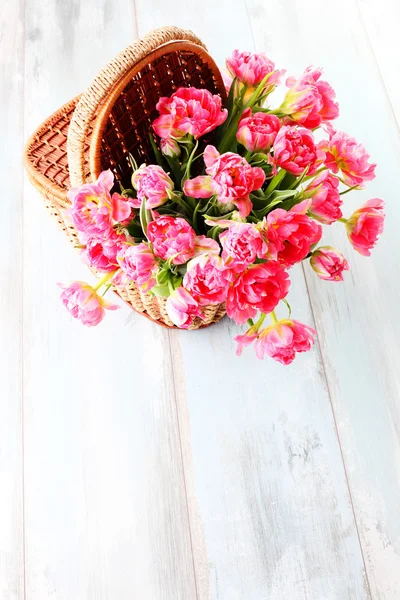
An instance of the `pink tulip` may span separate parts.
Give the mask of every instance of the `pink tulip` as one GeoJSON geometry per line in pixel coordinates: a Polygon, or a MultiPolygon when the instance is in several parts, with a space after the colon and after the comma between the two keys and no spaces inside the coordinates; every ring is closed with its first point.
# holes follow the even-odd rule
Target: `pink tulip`
{"type": "Polygon", "coordinates": [[[311,254],[310,262],[311,266],[318,276],[321,279],[329,281],[343,281],[343,271],[349,270],[349,265],[346,259],[339,251],[332,247],[328,246],[321,246],[311,254]]]}
{"type": "Polygon", "coordinates": [[[357,186],[362,187],[363,183],[374,179],[376,165],[368,162],[370,157],[365,148],[352,137],[345,133],[340,131],[335,131],[328,123],[326,126],[330,139],[321,141],[318,145],[319,149],[326,153],[325,164],[332,172],[336,173],[340,170],[346,184],[350,186],[357,186]]]}
{"type": "Polygon", "coordinates": [[[161,115],[153,123],[153,129],[160,138],[174,138],[179,139],[187,134],[191,134],[197,139],[213,130],[220,125],[226,120],[228,114],[227,109],[223,109],[221,97],[217,95],[212,95],[207,89],[197,89],[193,87],[187,88],[180,88],[170,97],[162,97],[157,104],[157,109],[161,115]]]}
{"type": "Polygon", "coordinates": [[[339,180],[327,171],[324,171],[314,178],[307,188],[307,192],[315,189],[321,186],[316,193],[312,196],[310,208],[308,212],[315,219],[324,224],[331,224],[342,217],[342,213],[341,209],[342,201],[338,188],[339,184],[339,180]]]}
{"type": "Polygon", "coordinates": [[[161,215],[156,220],[148,223],[147,236],[153,247],[155,255],[164,260],[171,259],[173,264],[181,264],[185,263],[194,256],[196,232],[185,219],[165,215],[161,215]]]}
{"type": "Polygon", "coordinates": [[[267,152],[272,145],[281,126],[280,120],[274,115],[261,112],[257,112],[253,114],[251,108],[248,108],[243,114],[239,122],[236,136],[239,143],[243,145],[248,151],[253,152],[262,151],[267,152]]]}
{"type": "Polygon", "coordinates": [[[229,152],[220,155],[215,147],[210,145],[205,148],[204,159],[207,176],[199,176],[184,182],[184,193],[188,196],[196,198],[208,198],[215,193],[222,204],[232,204],[236,205],[242,217],[246,217],[251,212],[252,204],[249,196],[250,192],[261,188],[265,180],[264,171],[258,167],[251,167],[245,159],[237,154],[229,152]]]}
{"type": "Polygon", "coordinates": [[[318,80],[322,73],[321,69],[308,67],[299,79],[289,78],[286,83],[289,89],[280,108],[281,111],[290,116],[292,120],[303,125],[306,128],[313,129],[317,127],[323,122],[337,118],[339,114],[339,109],[338,105],[334,100],[336,95],[332,87],[326,82],[318,80]]]}
{"type": "Polygon", "coordinates": [[[160,143],[161,152],[166,156],[172,157],[172,158],[180,156],[181,150],[177,141],[171,137],[167,138],[161,138],[160,143]]]}
{"type": "Polygon", "coordinates": [[[264,238],[268,245],[268,252],[270,257],[277,260],[285,267],[289,267],[302,260],[309,254],[311,247],[319,241],[322,235],[322,227],[311,219],[306,215],[293,211],[286,211],[282,209],[275,209],[268,215],[264,225],[264,238]]]}
{"type": "Polygon", "coordinates": [[[68,287],[61,284],[57,285],[64,290],[61,295],[62,302],[73,317],[81,321],[81,323],[87,326],[94,326],[100,323],[103,319],[105,315],[105,309],[110,310],[115,310],[119,308],[118,306],[108,302],[102,297],[97,294],[96,290],[84,282],[78,281],[74,281],[68,287]]]}
{"type": "Polygon", "coordinates": [[[121,222],[123,223],[131,220],[132,208],[135,204],[134,199],[129,198],[122,196],[118,193],[114,193],[111,197],[111,203],[112,207],[111,214],[112,218],[117,222],[121,222]]]}
{"type": "Polygon", "coordinates": [[[281,265],[275,261],[269,261],[265,263],[250,265],[247,269],[240,273],[232,283],[228,291],[226,303],[227,315],[239,324],[245,323],[249,318],[253,318],[259,311],[266,313],[271,312],[275,308],[279,301],[287,295],[290,283],[287,273],[281,265]]]}
{"type": "Polygon", "coordinates": [[[97,181],[92,184],[83,184],[80,189],[71,188],[67,195],[71,202],[71,207],[69,210],[69,214],[76,229],[85,236],[96,236],[104,238],[111,234],[113,222],[112,218],[113,206],[110,194],[110,191],[114,183],[114,177],[111,171],[109,170],[101,173],[97,181]]]}
{"type": "Polygon", "coordinates": [[[376,243],[379,236],[383,232],[385,214],[383,213],[384,203],[381,199],[375,198],[368,201],[360,208],[353,213],[346,223],[347,234],[350,241],[356,251],[365,256],[370,256],[370,251],[376,243]]]}
{"type": "Polygon", "coordinates": [[[317,333],[314,329],[295,320],[281,320],[266,328],[258,335],[258,339],[255,342],[255,349],[257,357],[262,360],[265,354],[285,365],[289,364],[294,360],[296,352],[305,352],[310,350],[314,342],[314,337],[317,333]]]}
{"type": "Polygon", "coordinates": [[[273,163],[291,173],[297,176],[302,174],[306,167],[309,167],[308,175],[315,173],[324,156],[322,152],[316,147],[312,133],[307,128],[296,126],[282,126],[275,139],[273,146],[273,163]]]}
{"type": "Polygon", "coordinates": [[[92,267],[101,272],[110,272],[118,270],[119,266],[117,260],[117,255],[123,245],[126,237],[118,235],[113,231],[106,239],[92,238],[88,238],[84,252],[84,257],[87,263],[92,267]]]}
{"type": "Polygon", "coordinates": [[[259,230],[255,225],[247,223],[231,222],[229,228],[221,233],[219,237],[221,244],[223,248],[222,257],[226,265],[232,268],[241,266],[245,267],[256,260],[256,258],[261,258],[265,257],[267,251],[267,247],[259,230]]]}
{"type": "Polygon", "coordinates": [[[274,63],[263,53],[258,53],[242,52],[238,50],[234,50],[231,57],[226,60],[226,66],[231,76],[248,87],[257,87],[267,75],[271,74],[267,81],[266,86],[268,90],[272,90],[274,86],[278,84],[282,75],[286,71],[276,71],[274,63]]]}
{"type": "Polygon", "coordinates": [[[171,295],[167,298],[166,307],[167,312],[172,322],[180,328],[185,329],[189,328],[192,324],[195,318],[198,317],[204,320],[204,317],[199,304],[185,288],[181,286],[174,290],[171,295]]]}
{"type": "Polygon", "coordinates": [[[137,197],[140,202],[145,198],[146,200],[146,208],[149,209],[155,208],[164,204],[168,201],[168,191],[172,191],[174,188],[174,184],[166,172],[159,165],[149,165],[147,166],[143,164],[138,170],[133,173],[132,178],[132,183],[137,192],[137,197]]]}
{"type": "Polygon", "coordinates": [[[120,251],[117,257],[118,263],[122,270],[129,279],[135,282],[145,291],[149,290],[156,284],[155,273],[157,269],[157,263],[152,251],[147,243],[143,242],[137,245],[130,245],[126,244],[120,251]]]}
{"type": "Polygon", "coordinates": [[[187,270],[183,280],[183,287],[190,292],[192,296],[200,305],[217,304],[225,301],[228,286],[231,279],[230,271],[225,267],[221,257],[212,254],[210,255],[206,254],[192,260],[188,263],[187,270]]]}

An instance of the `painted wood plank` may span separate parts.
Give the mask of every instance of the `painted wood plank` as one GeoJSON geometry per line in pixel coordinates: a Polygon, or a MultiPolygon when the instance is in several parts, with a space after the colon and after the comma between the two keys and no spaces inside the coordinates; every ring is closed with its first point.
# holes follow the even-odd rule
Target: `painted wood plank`
{"type": "MultiPolygon", "coordinates": [[[[363,563],[320,354],[317,347],[310,355],[300,357],[288,370],[270,361],[259,363],[249,351],[240,359],[235,357],[232,339],[239,329],[226,320],[217,326],[194,334],[170,332],[175,374],[191,525],[195,567],[200,598],[239,600],[280,599],[358,599],[370,597],[368,585],[364,578],[363,563]]],[[[194,16],[188,2],[144,2],[136,0],[139,34],[166,21],[194,29],[220,63],[234,47],[265,50],[265,42],[255,44],[245,5],[241,3],[213,2],[206,0],[194,16]]],[[[312,324],[313,318],[301,269],[293,272],[291,301],[296,308],[295,317],[312,324]]],[[[266,27],[267,16],[260,8],[259,28],[266,27]]]]}
{"type": "Polygon", "coordinates": [[[383,6],[373,0],[358,0],[359,19],[365,30],[371,46],[372,53],[376,61],[387,92],[392,109],[396,117],[398,127],[400,127],[400,83],[397,75],[400,69],[400,48],[397,41],[398,31],[398,24],[400,21],[400,7],[396,0],[386,0],[383,6]]]}
{"type": "Polygon", "coordinates": [[[23,79],[24,63],[23,26],[24,0],[14,2],[10,1],[3,3],[0,18],[0,177],[2,184],[0,235],[1,266],[0,271],[0,378],[1,385],[0,402],[0,597],[6,600],[22,600],[24,595],[23,568],[23,474],[22,451],[22,239],[22,169],[20,155],[23,138],[23,98],[24,90],[23,79]]]}
{"type": "MultiPolygon", "coordinates": [[[[382,73],[394,68],[390,82],[394,82],[397,51],[395,36],[390,35],[390,20],[395,20],[396,10],[385,4],[384,11],[389,30],[375,22],[381,45],[368,41],[356,2],[338,1],[328,16],[317,1],[310,1],[305,11],[303,1],[291,2],[289,12],[287,2],[276,3],[276,17],[271,23],[266,6],[255,0],[246,0],[257,45],[263,44],[281,65],[290,65],[290,74],[300,72],[305,65],[317,62],[325,66],[327,78],[335,88],[342,108],[339,126],[365,144],[378,164],[377,177],[364,191],[347,195],[344,212],[348,215],[368,198],[381,197],[386,200],[388,217],[384,235],[369,260],[356,254],[349,245],[340,225],[330,227],[323,241],[344,251],[351,264],[351,271],[344,284],[328,285],[316,278],[310,268],[305,270],[323,353],[324,364],[338,428],[372,595],[379,600],[394,600],[400,596],[400,525],[398,516],[400,503],[400,389],[398,372],[399,358],[399,327],[397,309],[400,299],[400,291],[395,272],[400,259],[398,232],[400,217],[396,187],[400,150],[398,130],[388,98],[395,99],[395,88],[385,89],[375,58],[383,48],[393,58],[382,73]]],[[[385,60],[379,60],[381,69],[385,60]]]]}
{"type": "MultiPolygon", "coordinates": [[[[83,328],[69,316],[59,302],[55,282],[90,278],[88,271],[48,217],[37,194],[27,182],[25,190],[24,270],[25,312],[25,423],[26,580],[28,600],[98,600],[103,599],[184,600],[196,598],[189,529],[169,346],[167,333],[124,307],[95,330],[83,328]]],[[[84,2],[29,0],[26,12],[26,136],[57,107],[83,89],[100,68],[134,38],[134,17],[131,5],[123,1],[88,0],[84,2]]]]}

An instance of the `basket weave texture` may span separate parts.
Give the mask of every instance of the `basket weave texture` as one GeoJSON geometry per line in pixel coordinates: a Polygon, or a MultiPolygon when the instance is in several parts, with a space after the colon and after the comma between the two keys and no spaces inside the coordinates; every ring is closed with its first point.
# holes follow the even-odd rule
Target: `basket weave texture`
{"type": "MultiPolygon", "coordinates": [[[[70,204],[66,194],[70,186],[79,187],[84,183],[96,180],[101,171],[109,168],[113,171],[116,181],[129,188],[131,171],[128,158],[130,152],[138,163],[156,163],[149,139],[151,123],[158,115],[155,107],[160,97],[170,95],[179,87],[201,87],[225,97],[224,85],[218,68],[200,40],[191,32],[174,27],[165,27],[153,31],[121,52],[101,71],[82,95],[65,104],[42,124],[29,139],[24,149],[24,163],[30,181],[40,192],[49,211],[75,246],[79,244],[77,233],[68,217],[67,210],[70,204]]],[[[142,291],[135,283],[112,287],[135,310],[159,324],[168,327],[174,327],[166,311],[166,299],[142,291]]],[[[190,329],[197,329],[219,321],[225,314],[225,304],[204,306],[205,321],[197,317],[190,329]]]]}

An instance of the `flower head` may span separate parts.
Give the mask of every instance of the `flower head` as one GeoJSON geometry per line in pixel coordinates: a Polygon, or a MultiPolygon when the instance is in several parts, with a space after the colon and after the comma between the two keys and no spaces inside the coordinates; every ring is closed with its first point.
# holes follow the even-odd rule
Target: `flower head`
{"type": "Polygon", "coordinates": [[[149,290],[156,284],[155,273],[157,269],[157,263],[153,253],[148,244],[143,242],[137,245],[131,245],[125,244],[119,252],[117,257],[118,263],[122,270],[129,279],[134,281],[145,291],[149,290]]]}
{"type": "Polygon", "coordinates": [[[157,109],[161,115],[153,122],[153,128],[157,135],[163,139],[170,138],[180,139],[187,134],[193,135],[196,139],[213,130],[224,122],[227,117],[227,110],[222,108],[222,101],[220,96],[211,94],[207,89],[187,88],[180,88],[170,97],[162,97],[157,104],[157,109]]]}
{"type": "Polygon", "coordinates": [[[260,332],[255,342],[255,351],[258,358],[262,360],[265,354],[280,362],[285,365],[289,364],[294,360],[296,352],[305,352],[310,350],[314,342],[314,337],[317,333],[314,329],[295,320],[280,320],[260,332]]]}
{"type": "Polygon", "coordinates": [[[74,281],[68,286],[61,284],[57,285],[64,290],[60,297],[64,305],[73,317],[81,321],[81,323],[87,326],[94,326],[100,323],[103,319],[105,315],[105,309],[110,310],[115,310],[119,308],[118,306],[110,303],[97,294],[96,290],[86,283],[79,281],[74,281]]]}
{"type": "Polygon", "coordinates": [[[314,174],[323,157],[323,152],[316,147],[312,133],[307,129],[303,127],[294,126],[284,126],[280,128],[273,145],[273,163],[291,173],[297,176],[302,174],[306,167],[309,167],[308,174],[314,174]]]}
{"type": "Polygon", "coordinates": [[[279,301],[287,295],[290,284],[287,272],[284,269],[277,261],[269,261],[265,263],[251,265],[234,279],[229,288],[226,303],[227,313],[230,318],[234,319],[236,323],[243,324],[250,318],[254,317],[258,311],[269,313],[275,308],[279,301]]]}
{"type": "Polygon", "coordinates": [[[168,201],[168,191],[171,191],[175,188],[173,182],[166,172],[158,165],[149,165],[147,166],[143,164],[140,168],[133,173],[132,178],[132,183],[137,192],[137,197],[141,203],[145,197],[146,201],[146,208],[150,209],[158,207],[162,205],[168,201]]]}
{"type": "Polygon", "coordinates": [[[248,87],[257,87],[267,75],[271,74],[267,81],[266,87],[272,88],[279,83],[281,77],[284,71],[276,71],[274,63],[263,53],[252,53],[238,50],[234,50],[230,58],[226,59],[226,66],[232,78],[237,78],[242,83],[248,87]]]}
{"type": "Polygon", "coordinates": [[[68,197],[71,202],[71,207],[69,211],[73,224],[80,233],[89,236],[98,236],[104,238],[112,232],[112,204],[110,192],[114,182],[114,177],[111,171],[109,170],[101,173],[97,181],[92,184],[83,184],[80,189],[71,188],[68,193],[68,197]]]}
{"type": "Polygon", "coordinates": [[[172,157],[172,158],[180,156],[181,150],[177,141],[171,137],[166,138],[161,138],[160,143],[161,152],[166,156],[172,157]]]}
{"type": "Polygon", "coordinates": [[[204,305],[221,303],[225,301],[228,286],[231,279],[231,273],[225,266],[221,257],[214,254],[205,254],[188,262],[187,271],[183,280],[183,287],[188,290],[200,305],[204,305]]]}
{"type": "Polygon", "coordinates": [[[189,223],[184,219],[165,215],[161,215],[155,220],[148,223],[147,236],[153,247],[155,255],[164,260],[171,259],[173,264],[181,264],[185,263],[194,256],[196,233],[189,223]]]}
{"type": "Polygon", "coordinates": [[[265,257],[267,251],[267,247],[259,230],[255,225],[248,223],[232,222],[228,228],[220,234],[219,238],[223,248],[222,257],[226,265],[231,268],[241,266],[245,267],[256,260],[256,258],[261,258],[265,257]]]}
{"type": "Polygon", "coordinates": [[[286,83],[289,89],[280,108],[281,111],[290,116],[292,120],[303,125],[306,128],[313,129],[317,127],[323,122],[335,119],[339,114],[339,109],[338,105],[334,100],[336,95],[332,87],[327,82],[319,80],[322,74],[322,70],[314,67],[307,67],[304,73],[297,81],[293,77],[288,79],[286,83]]]}
{"type": "Polygon", "coordinates": [[[331,224],[342,217],[341,204],[342,206],[342,200],[338,190],[339,182],[337,178],[327,171],[323,171],[313,179],[311,183],[307,188],[307,192],[318,189],[311,199],[311,205],[308,212],[313,218],[324,224],[331,224]]]}
{"type": "Polygon", "coordinates": [[[87,240],[85,249],[83,250],[85,259],[90,266],[101,272],[111,272],[118,269],[117,255],[124,243],[125,238],[112,231],[110,235],[105,239],[101,239],[96,237],[91,237],[87,240]]]}
{"type": "Polygon", "coordinates": [[[277,260],[287,268],[302,260],[309,254],[311,247],[319,241],[322,235],[322,230],[321,226],[306,215],[292,211],[286,211],[282,209],[274,209],[267,217],[264,227],[264,237],[268,245],[268,252],[271,257],[277,260]]]}
{"type": "Polygon", "coordinates": [[[264,171],[258,167],[253,167],[240,155],[230,152],[220,154],[215,147],[210,145],[205,148],[204,157],[207,175],[185,181],[184,190],[186,195],[197,198],[208,198],[215,193],[222,204],[233,204],[237,206],[242,217],[246,217],[252,209],[252,204],[249,196],[250,192],[261,188],[265,180],[264,171]]]}
{"type": "Polygon", "coordinates": [[[195,318],[198,317],[204,320],[204,317],[199,304],[193,297],[184,287],[180,286],[172,292],[170,296],[167,298],[166,307],[167,312],[172,322],[180,328],[187,329],[192,325],[195,318]]]}
{"type": "Polygon", "coordinates": [[[318,148],[327,154],[324,162],[327,167],[334,173],[341,171],[345,183],[350,186],[357,186],[362,187],[363,183],[374,179],[376,165],[368,162],[370,157],[365,148],[352,137],[341,131],[336,131],[328,123],[326,126],[329,136],[328,140],[323,140],[318,144],[318,148]]]}
{"type": "Polygon", "coordinates": [[[253,114],[251,108],[247,108],[244,112],[239,122],[236,137],[239,143],[241,143],[248,151],[253,152],[262,151],[267,152],[272,145],[281,126],[280,120],[274,115],[261,112],[257,112],[253,114]]]}
{"type": "Polygon", "coordinates": [[[346,223],[347,234],[350,241],[356,251],[365,256],[370,256],[370,251],[376,243],[379,236],[383,232],[385,214],[383,213],[384,203],[381,199],[375,198],[368,201],[360,208],[353,213],[346,223]]]}
{"type": "Polygon", "coordinates": [[[311,254],[310,262],[311,266],[318,276],[321,279],[329,281],[343,281],[343,271],[349,270],[349,265],[346,259],[339,251],[332,247],[328,246],[321,246],[311,254]]]}

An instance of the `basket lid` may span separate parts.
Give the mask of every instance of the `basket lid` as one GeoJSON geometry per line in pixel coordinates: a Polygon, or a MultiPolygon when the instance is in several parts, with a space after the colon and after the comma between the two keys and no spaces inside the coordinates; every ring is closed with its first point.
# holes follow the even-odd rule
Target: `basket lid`
{"type": "Polygon", "coordinates": [[[193,33],[173,27],[153,31],[144,38],[130,46],[105,67],[82,96],[74,112],[68,134],[68,159],[72,186],[78,187],[88,181],[95,181],[102,170],[110,168],[118,181],[125,187],[130,187],[131,169],[129,159],[130,152],[138,163],[155,161],[149,136],[152,122],[158,115],[156,106],[161,96],[170,96],[178,87],[193,87],[204,88],[225,98],[225,89],[219,69],[201,42],[193,33]],[[93,126],[90,138],[90,151],[89,170],[85,149],[88,131],[93,126]]]}

